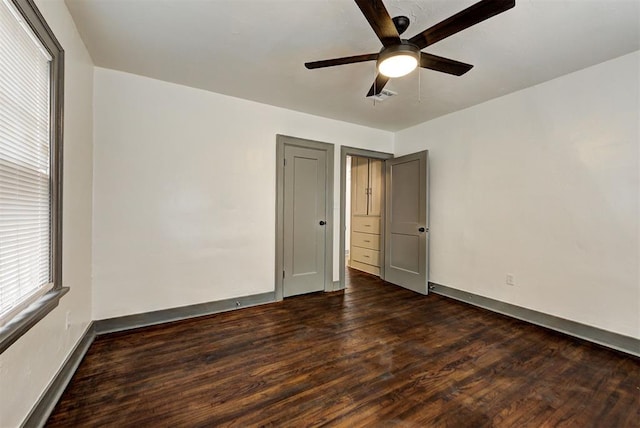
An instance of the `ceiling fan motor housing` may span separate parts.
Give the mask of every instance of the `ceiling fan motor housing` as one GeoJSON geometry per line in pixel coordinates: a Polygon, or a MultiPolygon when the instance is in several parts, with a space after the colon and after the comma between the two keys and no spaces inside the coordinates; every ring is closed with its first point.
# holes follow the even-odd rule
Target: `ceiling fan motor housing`
{"type": "Polygon", "coordinates": [[[392,56],[401,55],[411,55],[416,57],[416,59],[419,59],[420,49],[419,47],[411,43],[407,40],[402,40],[400,44],[383,47],[380,51],[378,57],[378,64],[384,60],[392,56]]]}

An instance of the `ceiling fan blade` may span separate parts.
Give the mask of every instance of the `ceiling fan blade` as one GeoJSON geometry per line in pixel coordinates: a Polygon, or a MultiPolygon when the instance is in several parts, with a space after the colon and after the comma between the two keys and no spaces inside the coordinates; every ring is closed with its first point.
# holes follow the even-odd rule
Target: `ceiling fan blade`
{"type": "Polygon", "coordinates": [[[471,69],[473,65],[464,63],[457,61],[422,52],[421,51],[420,60],[420,67],[429,69],[454,75],[459,76],[463,75],[471,69]]]}
{"type": "Polygon", "coordinates": [[[366,54],[346,57],[324,60],[304,63],[307,69],[312,69],[328,67],[347,64],[362,62],[373,60],[377,60],[379,54],[366,54]]]}
{"type": "Polygon", "coordinates": [[[390,78],[381,74],[377,74],[376,78],[373,84],[368,92],[366,96],[369,97],[371,96],[380,94],[387,82],[388,82],[390,78]]]}
{"type": "Polygon", "coordinates": [[[355,0],[356,4],[357,4],[377,36],[385,47],[402,43],[401,42],[400,37],[394,23],[381,0],[355,0]]]}
{"type": "Polygon", "coordinates": [[[512,8],[515,6],[515,0],[483,0],[467,8],[445,20],[433,26],[408,40],[408,41],[422,49],[456,33],[512,8]]]}

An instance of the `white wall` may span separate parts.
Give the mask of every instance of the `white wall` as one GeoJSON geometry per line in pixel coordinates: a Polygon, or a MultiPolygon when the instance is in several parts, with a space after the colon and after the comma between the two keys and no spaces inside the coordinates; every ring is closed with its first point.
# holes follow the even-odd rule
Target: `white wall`
{"type": "MultiPolygon", "coordinates": [[[[339,220],[339,145],[347,145],[385,151],[393,150],[393,133],[322,118],[108,69],[97,68],[94,77],[95,111],[93,269],[94,278],[93,301],[94,319],[101,319],[273,291],[275,254],[275,163],[276,133],[335,144],[334,219],[339,220]]],[[[334,227],[334,280],[338,280],[338,249],[339,229],[334,227]]]]}
{"type": "Polygon", "coordinates": [[[58,307],[0,355],[0,427],[10,427],[19,426],[35,404],[86,329],[91,318],[91,234],[92,182],[92,106],[93,64],[62,0],[36,0],[37,5],[65,50],[65,113],[64,136],[63,239],[63,284],[70,287],[70,292],[63,296],[58,307]],[[65,318],[69,310],[71,325],[69,329],[65,330],[65,318]]]}
{"type": "Polygon", "coordinates": [[[430,151],[430,279],[434,282],[640,339],[639,164],[639,72],[640,54],[636,52],[411,128],[396,134],[395,151],[399,155],[425,149],[430,151]],[[515,275],[515,287],[505,285],[506,273],[515,275]]]}

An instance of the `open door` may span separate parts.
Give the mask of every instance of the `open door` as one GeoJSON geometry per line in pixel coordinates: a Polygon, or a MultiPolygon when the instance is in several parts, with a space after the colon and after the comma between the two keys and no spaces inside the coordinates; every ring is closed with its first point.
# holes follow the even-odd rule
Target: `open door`
{"type": "Polygon", "coordinates": [[[422,294],[428,294],[428,259],[427,194],[428,190],[427,169],[428,151],[424,151],[392,159],[386,160],[386,205],[385,228],[385,280],[392,283],[422,294]]]}

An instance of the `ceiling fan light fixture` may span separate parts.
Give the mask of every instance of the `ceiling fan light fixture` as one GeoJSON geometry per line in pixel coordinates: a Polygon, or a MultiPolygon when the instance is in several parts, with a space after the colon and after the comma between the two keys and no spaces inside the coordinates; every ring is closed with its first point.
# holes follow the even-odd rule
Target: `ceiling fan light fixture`
{"type": "Polygon", "coordinates": [[[390,46],[385,48],[380,52],[377,63],[378,72],[387,77],[392,78],[400,77],[406,75],[415,69],[418,65],[419,50],[417,47],[407,43],[390,46]]]}
{"type": "Polygon", "coordinates": [[[399,54],[388,58],[380,63],[378,69],[380,73],[387,77],[394,78],[407,75],[417,67],[417,61],[414,56],[405,54],[399,54]]]}

